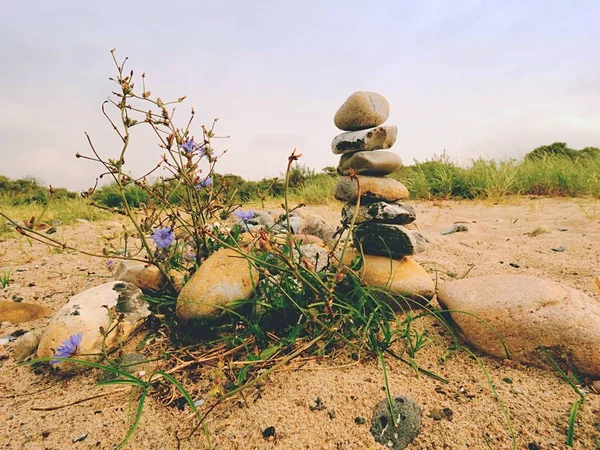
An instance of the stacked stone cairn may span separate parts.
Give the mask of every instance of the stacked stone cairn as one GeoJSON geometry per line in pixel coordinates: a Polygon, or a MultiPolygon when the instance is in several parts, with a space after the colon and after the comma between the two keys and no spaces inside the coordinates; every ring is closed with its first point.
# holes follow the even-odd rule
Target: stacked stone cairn
{"type": "Polygon", "coordinates": [[[409,196],[408,189],[400,182],[387,176],[403,166],[398,154],[386,150],[394,145],[397,135],[397,126],[384,124],[389,116],[389,103],[383,96],[376,93],[360,91],[352,94],[337,111],[334,120],[335,125],[345,132],[333,138],[332,147],[333,153],[341,156],[337,171],[342,177],[335,187],[335,198],[347,203],[342,208],[342,222],[347,228],[351,225],[359,198],[358,183],[348,176],[353,171],[358,177],[360,188],[360,203],[351,233],[355,247],[365,255],[366,270],[363,281],[369,284],[385,284],[395,293],[410,297],[431,298],[434,292],[433,282],[425,270],[407,256],[423,251],[427,241],[422,234],[404,227],[415,220],[414,208],[399,202],[409,196]],[[374,274],[376,266],[383,271],[387,270],[387,274],[374,274]],[[391,274],[389,258],[393,261],[391,274]]]}

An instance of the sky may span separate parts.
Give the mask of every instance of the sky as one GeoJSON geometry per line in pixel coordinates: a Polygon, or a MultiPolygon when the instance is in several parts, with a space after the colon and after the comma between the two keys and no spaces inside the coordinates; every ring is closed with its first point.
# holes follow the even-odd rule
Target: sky
{"type": "MultiPolygon", "coordinates": [[[[252,180],[281,175],[293,148],[304,155],[299,162],[317,170],[337,164],[339,157],[331,153],[330,142],[339,132],[332,123],[335,112],[350,94],[359,90],[375,91],[387,97],[392,110],[387,123],[398,126],[398,139],[393,148],[407,165],[445,153],[461,165],[473,158],[500,159],[519,158],[537,146],[557,141],[567,142],[572,149],[600,145],[600,3],[596,1],[365,1],[343,0],[211,1],[102,1],[32,0],[2,4],[0,19],[0,174],[13,178],[33,176],[47,184],[74,189],[90,188],[102,168],[96,163],[74,158],[75,153],[91,154],[83,131],[88,131],[98,152],[106,158],[119,156],[119,140],[100,110],[113,87],[108,79],[115,74],[110,52],[114,47],[119,58],[129,57],[128,67],[139,75],[145,71],[148,90],[165,100],[188,95],[176,114],[184,127],[189,109],[194,106],[196,136],[201,136],[200,127],[218,117],[217,134],[231,137],[213,142],[216,150],[228,150],[216,167],[219,173],[233,173],[252,180]]],[[[156,165],[162,152],[149,131],[136,127],[126,157],[127,169],[137,177],[156,165]]]]}

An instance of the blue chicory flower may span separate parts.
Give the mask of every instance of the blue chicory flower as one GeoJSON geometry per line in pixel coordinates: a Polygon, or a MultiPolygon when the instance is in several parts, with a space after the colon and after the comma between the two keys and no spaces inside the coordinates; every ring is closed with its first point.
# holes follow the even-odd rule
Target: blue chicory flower
{"type": "Polygon", "coordinates": [[[175,237],[171,227],[163,227],[161,228],[155,228],[154,232],[151,236],[151,238],[158,248],[163,248],[168,247],[174,243],[175,237]]]}
{"type": "Polygon", "coordinates": [[[197,185],[197,189],[200,189],[205,188],[211,186],[213,181],[212,177],[208,176],[207,177],[201,180],[200,181],[197,185]]]}
{"type": "Polygon", "coordinates": [[[181,144],[181,148],[187,153],[192,153],[197,147],[196,143],[194,142],[193,138],[189,139],[185,142],[186,143],[181,144]]]}
{"type": "MultiPolygon", "coordinates": [[[[80,333],[75,335],[71,335],[67,340],[63,341],[62,345],[57,349],[53,357],[68,358],[75,356],[82,339],[82,334],[80,333]]],[[[63,361],[60,360],[52,360],[49,364],[57,364],[63,361]]]]}
{"type": "Polygon", "coordinates": [[[234,210],[233,214],[245,223],[247,223],[249,219],[253,218],[255,213],[251,210],[246,210],[240,209],[235,211],[234,210]]]}
{"type": "Polygon", "coordinates": [[[197,150],[198,155],[201,159],[207,152],[207,150],[205,146],[206,145],[201,145],[203,146],[199,146],[197,150]]]}

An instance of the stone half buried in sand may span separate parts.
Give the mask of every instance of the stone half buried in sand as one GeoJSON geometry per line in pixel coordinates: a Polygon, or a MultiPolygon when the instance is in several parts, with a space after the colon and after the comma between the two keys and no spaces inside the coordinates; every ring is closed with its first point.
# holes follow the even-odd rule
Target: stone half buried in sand
{"type": "MultiPolygon", "coordinates": [[[[369,255],[362,255],[362,266],[359,271],[361,280],[366,286],[379,287],[411,301],[410,307],[415,304],[424,305],[430,302],[435,293],[435,286],[428,272],[418,263],[408,256],[401,259],[392,259],[383,256],[369,255]]],[[[348,266],[359,253],[355,250],[345,252],[343,263],[348,266]]],[[[405,306],[400,302],[400,306],[405,306]]]]}
{"type": "Polygon", "coordinates": [[[396,153],[387,151],[363,151],[359,152],[345,154],[341,156],[337,170],[340,175],[346,176],[350,174],[350,168],[357,174],[377,176],[381,176],[390,174],[402,167],[402,160],[396,153]]]}
{"type": "MultiPolygon", "coordinates": [[[[114,274],[114,278],[119,281],[123,281],[134,284],[144,292],[153,294],[164,290],[167,284],[167,279],[156,266],[138,261],[122,260],[117,267],[114,274]]],[[[184,284],[185,273],[172,269],[169,272],[173,280],[173,288],[176,292],[180,291],[184,284]]]]}
{"type": "Polygon", "coordinates": [[[421,252],[425,250],[427,245],[427,239],[419,232],[409,230],[401,225],[369,222],[356,226],[353,232],[354,247],[361,248],[364,254],[384,256],[395,259],[421,252]]]}
{"type": "Polygon", "coordinates": [[[9,322],[16,325],[17,324],[24,323],[39,319],[47,316],[51,313],[45,306],[33,303],[23,302],[19,302],[0,300],[0,322],[9,322]]]}
{"type": "MultiPolygon", "coordinates": [[[[146,301],[141,298],[142,294],[141,290],[132,284],[119,281],[112,281],[87,290],[70,298],[68,302],[52,317],[40,340],[37,354],[40,358],[53,356],[61,345],[73,335],[82,334],[82,340],[78,347],[77,355],[88,355],[79,358],[91,360],[98,360],[104,344],[108,351],[117,348],[139,326],[150,313],[146,301]],[[113,329],[105,339],[100,331],[101,326],[104,330],[113,329]],[[122,321],[117,321],[118,315],[122,315],[122,321]]],[[[66,363],[61,363],[56,366],[62,369],[81,367],[66,363]]]]}
{"type": "MultiPolygon", "coordinates": [[[[413,222],[416,218],[414,209],[410,206],[405,204],[392,202],[385,202],[382,201],[378,202],[368,203],[359,205],[357,214],[355,220],[356,225],[366,222],[376,222],[405,225],[413,222]]],[[[346,203],[343,207],[341,212],[342,218],[342,222],[347,226],[351,224],[356,211],[356,203],[346,203]]]]}
{"type": "Polygon", "coordinates": [[[381,95],[373,92],[357,91],[348,97],[335,114],[334,121],[336,127],[342,130],[349,131],[356,131],[378,126],[384,123],[389,116],[390,108],[388,101],[381,95]]]}
{"type": "Polygon", "coordinates": [[[332,142],[331,147],[334,154],[343,154],[364,151],[371,151],[391,148],[395,143],[397,135],[397,127],[392,125],[387,125],[359,131],[343,133],[335,137],[332,142]]]}
{"type": "MultiPolygon", "coordinates": [[[[360,197],[361,203],[365,203],[377,201],[385,201],[392,202],[407,198],[409,195],[408,189],[400,182],[392,178],[386,178],[363,176],[358,177],[360,185],[361,195],[360,197]]],[[[347,176],[337,181],[334,192],[334,195],[337,200],[354,203],[358,202],[358,183],[347,176]]]]}
{"type": "Polygon", "coordinates": [[[215,320],[239,306],[239,301],[248,299],[252,294],[258,281],[258,270],[236,251],[229,249],[221,249],[210,256],[198,269],[182,289],[177,300],[176,314],[182,320],[215,320]]]}
{"type": "Polygon", "coordinates": [[[443,285],[438,292],[438,300],[442,308],[452,311],[450,315],[465,339],[482,352],[500,358],[509,358],[520,362],[548,366],[548,359],[540,348],[546,348],[555,359],[564,359],[575,366],[582,373],[600,378],[600,302],[578,291],[555,282],[526,276],[498,276],[479,277],[454,281],[443,285]],[[507,354],[498,336],[502,338],[507,354]]]}

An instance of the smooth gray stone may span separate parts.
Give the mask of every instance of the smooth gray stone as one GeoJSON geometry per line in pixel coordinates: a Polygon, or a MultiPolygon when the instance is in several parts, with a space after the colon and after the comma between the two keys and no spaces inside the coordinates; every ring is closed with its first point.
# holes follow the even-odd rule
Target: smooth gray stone
{"type": "Polygon", "coordinates": [[[395,143],[397,135],[397,127],[392,125],[386,125],[359,131],[343,133],[335,137],[332,142],[332,150],[334,154],[339,154],[352,153],[360,151],[370,151],[391,148],[395,143]]]}
{"type": "MultiPolygon", "coordinates": [[[[367,222],[377,222],[403,225],[411,223],[415,220],[415,210],[410,206],[405,204],[392,202],[385,202],[382,201],[365,204],[360,204],[358,212],[355,220],[355,224],[359,224],[367,222]]],[[[349,225],[352,221],[353,217],[355,213],[356,205],[352,203],[346,203],[342,209],[342,221],[345,225],[349,225]]]]}
{"type": "Polygon", "coordinates": [[[340,175],[346,176],[350,174],[350,168],[357,174],[361,174],[375,176],[381,176],[390,174],[402,167],[402,159],[395,153],[387,151],[362,151],[360,152],[346,154],[341,156],[337,170],[340,175]]]}
{"type": "Polygon", "coordinates": [[[355,227],[353,234],[354,242],[355,246],[362,248],[362,253],[373,255],[387,256],[396,259],[402,258],[405,256],[414,254],[425,249],[424,235],[415,236],[415,232],[407,229],[401,225],[392,224],[376,223],[370,223],[363,223],[355,227]]]}

